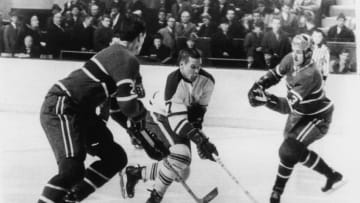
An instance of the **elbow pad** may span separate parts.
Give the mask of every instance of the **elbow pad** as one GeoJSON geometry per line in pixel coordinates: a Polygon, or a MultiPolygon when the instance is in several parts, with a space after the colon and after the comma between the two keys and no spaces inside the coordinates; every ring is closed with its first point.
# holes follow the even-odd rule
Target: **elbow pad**
{"type": "Polygon", "coordinates": [[[272,86],[276,84],[281,80],[281,76],[277,74],[275,70],[274,69],[270,69],[265,75],[261,77],[260,78],[256,83],[263,87],[264,90],[267,89],[272,86]]]}

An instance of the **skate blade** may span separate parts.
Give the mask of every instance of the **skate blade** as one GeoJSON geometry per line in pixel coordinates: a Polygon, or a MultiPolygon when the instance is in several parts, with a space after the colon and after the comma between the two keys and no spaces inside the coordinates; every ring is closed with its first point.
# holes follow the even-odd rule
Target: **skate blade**
{"type": "Polygon", "coordinates": [[[347,184],[348,181],[347,180],[343,178],[343,179],[338,182],[334,184],[332,188],[325,192],[323,193],[327,194],[331,194],[343,187],[343,186],[347,184]]]}
{"type": "Polygon", "coordinates": [[[119,176],[120,182],[119,180],[120,184],[120,190],[122,198],[124,199],[128,198],[126,196],[125,186],[124,179],[124,173],[123,171],[119,171],[119,176]]]}

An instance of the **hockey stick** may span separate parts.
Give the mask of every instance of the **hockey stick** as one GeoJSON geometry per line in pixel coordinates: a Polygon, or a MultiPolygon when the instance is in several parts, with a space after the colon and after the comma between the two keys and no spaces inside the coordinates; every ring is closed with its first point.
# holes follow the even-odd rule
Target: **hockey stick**
{"type": "Polygon", "coordinates": [[[224,164],[220,158],[221,157],[219,157],[215,155],[213,155],[213,156],[215,160],[225,171],[231,178],[241,189],[250,200],[254,203],[258,203],[258,202],[251,194],[248,190],[241,185],[239,181],[228,169],[224,164]]]}
{"type": "Polygon", "coordinates": [[[169,167],[171,171],[175,173],[177,178],[181,184],[182,184],[185,189],[192,197],[197,203],[207,203],[211,201],[218,195],[218,191],[217,187],[216,187],[206,195],[202,198],[199,198],[186,183],[185,181],[180,175],[171,165],[172,164],[168,164],[169,167]]]}

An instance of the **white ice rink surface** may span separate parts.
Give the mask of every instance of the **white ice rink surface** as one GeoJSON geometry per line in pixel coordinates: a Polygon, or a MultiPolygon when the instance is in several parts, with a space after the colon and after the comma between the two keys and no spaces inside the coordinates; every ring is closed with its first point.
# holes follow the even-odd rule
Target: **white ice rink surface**
{"type": "MultiPolygon", "coordinates": [[[[44,184],[57,170],[55,160],[39,122],[39,109],[45,93],[55,81],[63,77],[82,63],[47,61],[0,59],[0,203],[25,203],[36,202],[44,184]]],[[[278,159],[277,150],[281,142],[285,116],[261,108],[253,109],[247,103],[247,90],[256,78],[260,76],[263,72],[208,69],[216,78],[216,89],[206,119],[204,131],[216,145],[225,164],[260,203],[267,202],[277,170],[278,159]]],[[[334,100],[336,107],[330,132],[325,138],[313,144],[311,148],[316,151],[332,166],[343,173],[349,182],[333,194],[323,194],[320,190],[326,179],[301,165],[297,166],[287,186],[282,203],[360,203],[359,193],[360,171],[360,154],[358,133],[359,119],[359,77],[331,75],[327,85],[328,95],[334,100]]],[[[220,194],[211,202],[220,203],[251,202],[216,163],[199,159],[194,148],[190,177],[187,182],[199,196],[204,195],[217,185],[220,194]]],[[[83,202],[96,203],[109,203],[122,202],[126,203],[145,202],[150,193],[145,190],[151,187],[151,183],[138,183],[135,199],[121,199],[118,177],[114,177],[111,181],[83,202]]],[[[151,162],[142,151],[134,150],[125,132],[112,122],[108,124],[116,139],[127,151],[130,164],[151,162]]],[[[147,92],[152,92],[163,87],[166,75],[174,68],[146,67],[141,68],[147,92]]],[[[173,183],[162,201],[166,203],[189,203],[194,202],[179,183],[173,183]]],[[[284,93],[284,84],[272,91],[280,94],[284,93]]],[[[88,157],[87,163],[91,163],[92,157],[88,157]]]]}

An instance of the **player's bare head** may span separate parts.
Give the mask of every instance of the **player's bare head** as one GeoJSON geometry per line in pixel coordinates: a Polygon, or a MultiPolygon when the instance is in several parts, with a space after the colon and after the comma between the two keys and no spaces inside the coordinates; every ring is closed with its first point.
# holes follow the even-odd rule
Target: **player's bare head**
{"type": "Polygon", "coordinates": [[[139,54],[140,51],[144,41],[146,34],[146,28],[145,23],[139,16],[135,15],[129,15],[124,21],[123,27],[122,25],[121,27],[121,31],[120,29],[115,31],[115,35],[120,41],[125,42],[129,50],[135,54],[139,54]]]}
{"type": "Polygon", "coordinates": [[[312,40],[310,36],[305,34],[299,34],[294,37],[292,41],[292,48],[294,61],[294,65],[299,66],[304,66],[308,64],[311,60],[312,54],[312,40]]]}
{"type": "Polygon", "coordinates": [[[199,51],[195,49],[185,49],[181,51],[179,57],[179,65],[180,71],[183,77],[188,80],[192,82],[193,81],[198,77],[199,72],[201,68],[201,55],[199,51]]]}

